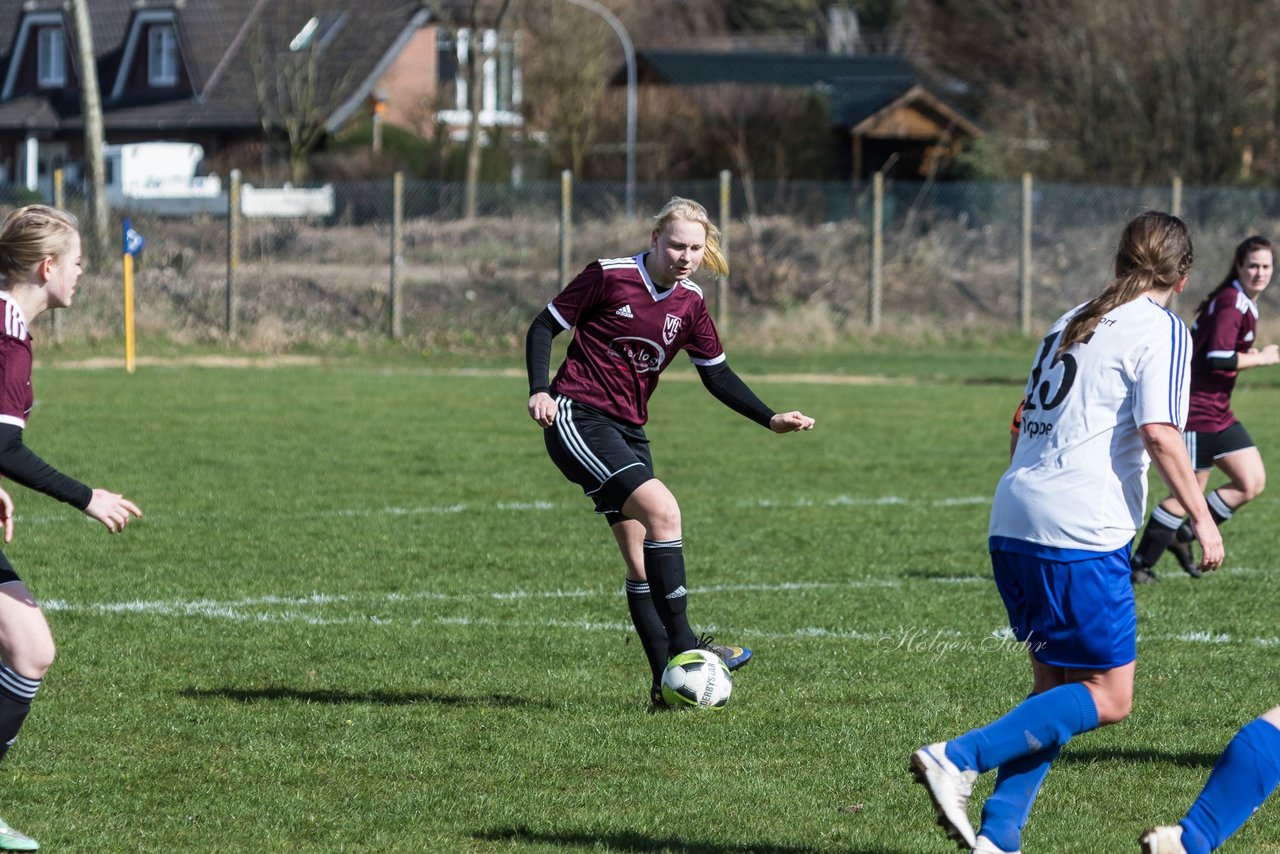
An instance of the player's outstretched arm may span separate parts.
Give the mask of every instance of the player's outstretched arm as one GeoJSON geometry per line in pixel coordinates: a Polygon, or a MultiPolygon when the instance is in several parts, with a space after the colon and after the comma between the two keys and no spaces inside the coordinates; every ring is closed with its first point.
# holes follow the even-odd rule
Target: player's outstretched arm
{"type": "Polygon", "coordinates": [[[790,411],[773,415],[769,423],[770,429],[776,433],[786,433],[813,429],[816,420],[797,411],[790,411]]]}
{"type": "Polygon", "coordinates": [[[1243,369],[1280,364],[1280,345],[1270,344],[1260,350],[1255,348],[1237,355],[1237,369],[1243,369]]]}
{"type": "Polygon", "coordinates": [[[122,531],[128,523],[131,516],[142,518],[142,512],[135,504],[121,495],[102,489],[93,489],[92,499],[82,512],[100,522],[113,534],[122,531]]]}

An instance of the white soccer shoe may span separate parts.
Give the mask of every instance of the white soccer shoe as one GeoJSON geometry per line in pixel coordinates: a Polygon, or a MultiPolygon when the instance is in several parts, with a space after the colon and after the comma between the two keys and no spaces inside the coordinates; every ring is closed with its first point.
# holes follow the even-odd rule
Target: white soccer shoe
{"type": "Polygon", "coordinates": [[[1144,832],[1139,840],[1141,851],[1145,854],[1186,854],[1186,850],[1182,843],[1182,828],[1180,824],[1171,826],[1159,826],[1151,828],[1144,832]]]}
{"type": "Polygon", "coordinates": [[[9,827],[5,821],[0,818],[0,850],[11,851],[34,851],[40,847],[34,839],[9,827]]]}
{"type": "Polygon", "coordinates": [[[915,781],[925,786],[933,803],[938,823],[950,838],[970,849],[976,847],[977,841],[967,811],[968,802],[978,775],[976,771],[959,769],[945,756],[945,741],[922,747],[912,754],[909,769],[915,777],[915,781]]]}
{"type": "Polygon", "coordinates": [[[975,844],[971,850],[971,854],[1021,854],[1021,850],[1007,852],[1000,848],[985,835],[978,835],[975,844]]]}

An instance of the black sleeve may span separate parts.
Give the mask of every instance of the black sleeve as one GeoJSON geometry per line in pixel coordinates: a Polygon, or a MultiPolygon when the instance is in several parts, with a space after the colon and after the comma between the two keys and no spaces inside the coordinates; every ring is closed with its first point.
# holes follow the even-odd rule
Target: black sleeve
{"type": "Polygon", "coordinates": [[[1225,357],[1207,357],[1206,362],[1211,369],[1221,371],[1233,371],[1237,369],[1238,361],[1238,353],[1234,352],[1229,356],[1225,357]]]}
{"type": "Polygon", "coordinates": [[[0,474],[26,487],[39,491],[82,510],[88,506],[92,498],[92,489],[86,485],[57,471],[23,444],[23,430],[15,425],[0,424],[0,474]]]}
{"type": "Polygon", "coordinates": [[[768,427],[775,412],[763,403],[748,387],[725,361],[713,366],[697,366],[697,370],[704,385],[715,398],[733,410],[763,426],[768,427]]]}
{"type": "Polygon", "coordinates": [[[530,395],[540,392],[549,392],[549,370],[553,338],[564,330],[549,310],[544,308],[530,325],[526,339],[526,365],[528,376],[530,395]]]}

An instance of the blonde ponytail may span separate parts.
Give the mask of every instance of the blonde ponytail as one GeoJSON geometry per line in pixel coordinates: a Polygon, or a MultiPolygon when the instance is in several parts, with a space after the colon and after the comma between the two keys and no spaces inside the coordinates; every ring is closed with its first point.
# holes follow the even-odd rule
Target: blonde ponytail
{"type": "Polygon", "coordinates": [[[1088,338],[1096,328],[1100,319],[1110,311],[1152,290],[1162,291],[1174,288],[1190,271],[1194,258],[1190,232],[1182,220],[1169,214],[1156,211],[1148,211],[1129,222],[1121,236],[1115,259],[1115,278],[1108,287],[1081,307],[1068,323],[1061,336],[1056,352],[1059,356],[1073,344],[1088,338]]]}

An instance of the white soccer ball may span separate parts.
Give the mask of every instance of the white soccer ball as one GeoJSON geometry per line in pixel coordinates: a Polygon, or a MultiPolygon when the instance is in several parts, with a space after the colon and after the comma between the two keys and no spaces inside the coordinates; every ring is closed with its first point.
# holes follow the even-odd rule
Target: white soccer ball
{"type": "Polygon", "coordinates": [[[677,708],[719,709],[725,706],[732,692],[732,676],[723,660],[709,650],[695,649],[678,654],[670,660],[661,680],[662,697],[668,705],[677,708]]]}

